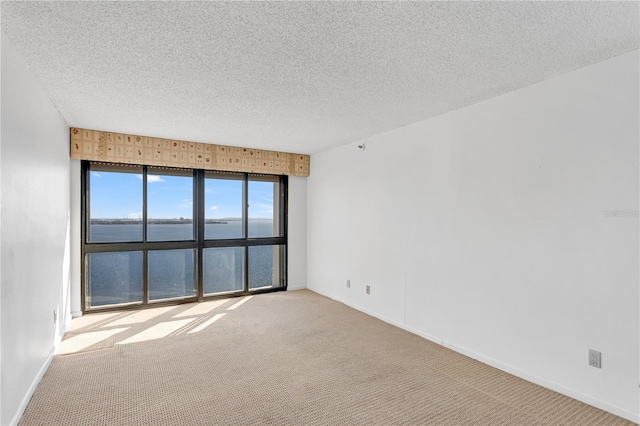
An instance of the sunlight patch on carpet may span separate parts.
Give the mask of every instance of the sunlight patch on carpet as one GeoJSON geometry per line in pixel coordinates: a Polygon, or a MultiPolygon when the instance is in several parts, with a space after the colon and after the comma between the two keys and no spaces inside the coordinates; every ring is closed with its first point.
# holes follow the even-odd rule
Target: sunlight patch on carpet
{"type": "Polygon", "coordinates": [[[129,327],[122,328],[116,328],[114,329],[83,333],[69,338],[62,341],[55,355],[61,355],[79,352],[105,340],[121,332],[129,329],[129,327]]]}
{"type": "Polygon", "coordinates": [[[226,309],[229,310],[234,310],[246,302],[254,296],[247,296],[233,305],[226,309]]]}
{"type": "Polygon", "coordinates": [[[117,343],[118,344],[128,344],[160,339],[166,337],[184,327],[196,319],[197,318],[189,318],[191,319],[186,319],[166,322],[160,323],[149,328],[135,335],[117,343]]]}
{"type": "Polygon", "coordinates": [[[203,330],[215,322],[219,319],[226,315],[225,313],[220,313],[222,314],[217,314],[213,317],[201,324],[192,330],[187,333],[189,334],[196,333],[201,331],[203,330]]]}
{"type": "Polygon", "coordinates": [[[170,306],[166,307],[162,307],[137,311],[133,312],[125,317],[119,319],[113,322],[103,326],[103,327],[108,326],[117,326],[135,324],[143,323],[163,314],[175,308],[175,306],[170,306]]]}
{"type": "Polygon", "coordinates": [[[71,332],[88,327],[92,326],[103,321],[106,321],[117,316],[122,315],[122,312],[115,312],[113,313],[101,313],[88,315],[84,315],[73,319],[70,324],[67,332],[71,332]]]}
{"type": "Polygon", "coordinates": [[[207,314],[228,301],[227,299],[218,300],[209,302],[204,302],[198,303],[194,306],[189,309],[174,316],[173,318],[177,318],[189,316],[194,316],[207,314]]]}

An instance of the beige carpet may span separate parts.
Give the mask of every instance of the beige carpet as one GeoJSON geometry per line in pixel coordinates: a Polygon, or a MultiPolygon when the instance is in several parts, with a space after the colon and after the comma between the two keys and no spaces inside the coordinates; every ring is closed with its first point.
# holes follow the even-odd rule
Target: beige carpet
{"type": "Polygon", "coordinates": [[[29,404],[20,425],[402,425],[631,425],[625,420],[487,366],[307,290],[260,295],[246,298],[128,312],[88,315],[73,321],[72,328],[29,404]]]}

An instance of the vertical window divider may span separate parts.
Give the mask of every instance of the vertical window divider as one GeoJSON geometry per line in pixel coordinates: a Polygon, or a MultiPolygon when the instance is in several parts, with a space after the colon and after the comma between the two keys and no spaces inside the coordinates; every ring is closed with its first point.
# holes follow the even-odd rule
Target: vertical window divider
{"type": "Polygon", "coordinates": [[[142,194],[143,198],[142,215],[142,237],[143,243],[147,243],[147,172],[148,166],[143,166],[142,178],[143,184],[143,189],[142,194]]]}
{"type": "MultiPolygon", "coordinates": [[[[147,243],[147,175],[148,167],[143,165],[142,176],[143,187],[142,194],[143,199],[142,214],[142,235],[143,243],[147,243]]],[[[149,285],[148,262],[148,250],[144,247],[143,252],[143,304],[149,304],[149,285]]]]}
{"type": "Polygon", "coordinates": [[[87,298],[89,295],[89,270],[85,246],[88,242],[88,234],[90,221],[90,217],[85,213],[90,211],[89,200],[90,202],[89,191],[90,180],[87,176],[90,168],[88,161],[82,161],[81,164],[81,214],[81,268],[80,277],[81,308],[83,313],[87,307],[87,298]]]}
{"type": "Polygon", "coordinates": [[[247,241],[249,237],[248,232],[248,207],[249,209],[248,200],[248,174],[245,173],[243,183],[243,209],[242,213],[243,219],[243,227],[244,249],[244,265],[243,288],[244,293],[249,291],[249,247],[247,241]]]}
{"type": "Polygon", "coordinates": [[[280,264],[281,271],[280,278],[281,280],[280,285],[285,287],[288,283],[288,240],[288,176],[281,176],[279,184],[280,186],[280,208],[281,213],[279,219],[281,227],[281,236],[284,237],[285,242],[284,247],[284,260],[280,264]]]}
{"type": "Polygon", "coordinates": [[[143,266],[142,264],[143,272],[143,304],[149,304],[149,295],[148,262],[148,251],[146,248],[142,250],[143,256],[143,266]]]}
{"type": "Polygon", "coordinates": [[[196,227],[197,259],[196,265],[197,297],[198,302],[204,300],[204,263],[203,259],[204,251],[205,229],[205,205],[204,201],[205,191],[205,174],[204,170],[194,170],[194,177],[195,181],[194,190],[194,216],[197,220],[196,227]]]}

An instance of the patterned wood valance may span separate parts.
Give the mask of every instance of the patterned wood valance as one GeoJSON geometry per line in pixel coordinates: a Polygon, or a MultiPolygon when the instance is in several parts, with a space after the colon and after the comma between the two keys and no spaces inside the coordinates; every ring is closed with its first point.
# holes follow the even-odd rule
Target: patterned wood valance
{"type": "Polygon", "coordinates": [[[310,157],[306,155],[209,144],[140,136],[75,128],[70,128],[71,158],[76,159],[106,162],[214,170],[298,176],[309,176],[310,157]]]}

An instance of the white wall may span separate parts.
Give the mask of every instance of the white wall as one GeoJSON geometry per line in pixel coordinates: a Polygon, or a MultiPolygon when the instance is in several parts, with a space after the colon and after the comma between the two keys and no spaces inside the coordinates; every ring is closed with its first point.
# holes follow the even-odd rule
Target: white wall
{"type": "Polygon", "coordinates": [[[308,287],[485,362],[637,422],[639,407],[639,222],[639,159],[638,55],[635,51],[478,104],[367,139],[364,152],[353,144],[311,156],[312,173],[308,181],[308,287]],[[602,370],[587,366],[588,348],[602,351],[602,370]],[[605,210],[632,210],[632,217],[606,217],[605,210]],[[364,286],[371,285],[371,294],[366,296],[364,286]]]}
{"type": "Polygon", "coordinates": [[[288,290],[294,290],[306,288],[307,278],[307,180],[308,178],[289,176],[288,201],[288,290]]]}
{"type": "Polygon", "coordinates": [[[51,359],[55,344],[59,341],[70,318],[69,299],[69,231],[69,127],[48,99],[11,43],[2,34],[1,133],[2,148],[1,167],[1,356],[1,403],[0,424],[7,425],[17,422],[51,359]],[[54,324],[54,310],[58,310],[58,321],[54,324]]]}
{"type": "Polygon", "coordinates": [[[71,289],[70,294],[71,317],[82,317],[81,292],[81,231],[81,160],[70,160],[70,226],[71,230],[70,234],[71,242],[70,275],[71,276],[70,285],[71,289]]]}

